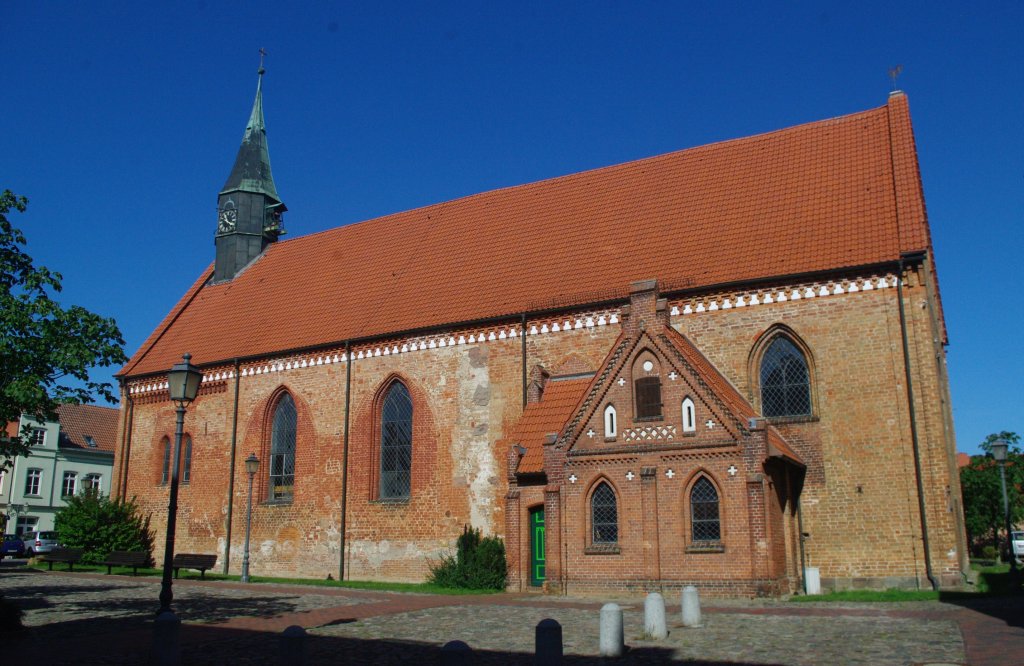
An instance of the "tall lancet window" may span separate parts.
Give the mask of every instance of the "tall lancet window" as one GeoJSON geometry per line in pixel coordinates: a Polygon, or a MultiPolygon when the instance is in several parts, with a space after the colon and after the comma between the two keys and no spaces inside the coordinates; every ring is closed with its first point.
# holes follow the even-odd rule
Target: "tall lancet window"
{"type": "Polygon", "coordinates": [[[413,404],[408,389],[400,382],[396,382],[389,388],[383,403],[381,417],[380,466],[380,499],[405,499],[410,496],[411,488],[412,426],[413,404]]]}
{"type": "Polygon", "coordinates": [[[273,501],[291,501],[293,497],[297,422],[297,415],[294,401],[288,393],[283,393],[277,404],[274,413],[271,440],[271,448],[269,470],[269,499],[273,501]]]}

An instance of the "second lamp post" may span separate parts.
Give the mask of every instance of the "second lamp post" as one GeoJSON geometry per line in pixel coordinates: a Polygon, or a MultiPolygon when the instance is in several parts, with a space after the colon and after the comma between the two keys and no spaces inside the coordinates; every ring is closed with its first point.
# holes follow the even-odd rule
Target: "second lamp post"
{"type": "Polygon", "coordinates": [[[246,527],[244,549],[242,567],[241,582],[249,583],[250,536],[251,528],[252,504],[253,482],[259,467],[260,461],[253,452],[244,461],[249,480],[246,527]]]}

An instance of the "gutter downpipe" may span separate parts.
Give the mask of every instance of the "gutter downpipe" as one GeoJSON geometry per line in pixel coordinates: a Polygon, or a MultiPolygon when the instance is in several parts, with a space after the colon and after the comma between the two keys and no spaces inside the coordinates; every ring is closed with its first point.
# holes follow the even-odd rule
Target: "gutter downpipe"
{"type": "Polygon", "coordinates": [[[236,461],[237,427],[237,422],[239,402],[240,362],[237,357],[234,361],[234,376],[235,382],[234,391],[232,425],[230,452],[229,475],[229,483],[227,497],[226,534],[224,560],[222,572],[228,575],[230,563],[233,505],[233,497],[236,461]]]}
{"type": "Polygon", "coordinates": [[[528,398],[527,391],[527,366],[526,315],[525,311],[521,316],[521,333],[522,379],[522,405],[525,410],[528,398]]]}
{"type": "Polygon", "coordinates": [[[125,396],[126,394],[127,408],[123,423],[124,427],[122,439],[122,458],[119,471],[119,496],[123,499],[127,499],[127,486],[133,423],[134,417],[134,400],[129,393],[125,392],[126,384],[122,379],[122,391],[125,396]]]}
{"type": "Polygon", "coordinates": [[[802,498],[796,497],[792,491],[793,485],[790,476],[789,468],[787,465],[786,470],[787,490],[793,498],[795,505],[797,517],[798,538],[800,561],[800,574],[801,586],[805,595],[808,595],[806,575],[806,566],[805,535],[803,527],[802,512],[802,498]]]}
{"type": "Polygon", "coordinates": [[[341,501],[339,563],[339,581],[345,580],[345,575],[346,531],[347,527],[346,517],[347,501],[347,475],[349,451],[349,423],[352,361],[350,353],[350,344],[347,340],[345,344],[346,372],[345,406],[344,419],[342,477],[341,501]]]}
{"type": "Polygon", "coordinates": [[[931,585],[933,590],[939,590],[939,585],[933,573],[930,558],[930,543],[927,524],[923,479],[920,455],[919,438],[913,392],[905,309],[903,295],[903,284],[905,263],[902,257],[899,263],[899,274],[897,286],[901,332],[904,360],[905,376],[915,469],[915,476],[921,525],[926,575],[931,585]]]}

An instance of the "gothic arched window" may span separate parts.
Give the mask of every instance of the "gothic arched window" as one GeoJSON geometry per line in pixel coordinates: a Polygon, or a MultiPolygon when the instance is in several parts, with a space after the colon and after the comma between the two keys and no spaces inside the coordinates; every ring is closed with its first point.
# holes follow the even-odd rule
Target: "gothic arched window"
{"type": "Polygon", "coordinates": [[[396,380],[388,390],[383,402],[381,413],[380,456],[380,479],[379,494],[381,499],[407,499],[411,494],[412,429],[413,403],[408,390],[404,384],[396,380]]]}
{"type": "Polygon", "coordinates": [[[719,498],[715,487],[707,478],[702,476],[693,486],[690,493],[691,517],[691,533],[693,542],[717,542],[721,540],[721,527],[719,511],[719,498]]]}
{"type": "Polygon", "coordinates": [[[190,435],[184,435],[182,446],[182,456],[180,478],[181,483],[186,484],[190,483],[191,477],[192,447],[192,439],[190,435]]]}
{"type": "Polygon", "coordinates": [[[276,406],[274,412],[271,439],[269,473],[269,491],[268,496],[271,501],[290,501],[293,497],[296,443],[297,415],[294,399],[287,393],[283,393],[276,406]]]}
{"type": "Polygon", "coordinates": [[[760,368],[760,377],[762,414],[767,417],[806,416],[812,413],[810,382],[807,360],[799,348],[788,337],[780,336],[770,343],[762,358],[760,368]]]}
{"type": "Polygon", "coordinates": [[[695,407],[693,400],[688,397],[683,400],[681,408],[682,424],[683,432],[695,432],[696,428],[695,407]]]}
{"type": "Polygon", "coordinates": [[[602,481],[592,494],[591,501],[592,543],[597,544],[614,544],[618,542],[617,500],[614,492],[608,483],[602,481]]]}
{"type": "Polygon", "coordinates": [[[658,420],[662,418],[662,396],[660,376],[660,365],[656,356],[649,351],[643,351],[634,362],[633,369],[635,416],[636,420],[658,420]]]}
{"type": "Polygon", "coordinates": [[[617,415],[614,405],[608,404],[604,411],[604,437],[607,439],[614,439],[617,435],[617,426],[616,419],[617,415]]]}
{"type": "Polygon", "coordinates": [[[162,460],[160,482],[161,485],[166,485],[169,481],[170,475],[171,446],[169,437],[164,437],[161,441],[160,449],[161,449],[162,460]]]}

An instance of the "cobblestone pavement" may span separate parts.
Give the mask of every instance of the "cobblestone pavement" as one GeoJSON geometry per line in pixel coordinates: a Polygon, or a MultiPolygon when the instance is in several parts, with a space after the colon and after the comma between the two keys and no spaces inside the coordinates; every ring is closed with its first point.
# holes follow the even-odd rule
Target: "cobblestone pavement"
{"type": "MultiPolygon", "coordinates": [[[[181,638],[183,664],[254,664],[299,663],[294,648],[280,657],[280,631],[296,623],[309,631],[305,649],[308,663],[357,664],[439,663],[439,646],[454,638],[470,644],[477,664],[531,664],[535,625],[548,616],[562,624],[566,664],[607,663],[597,657],[600,603],[594,600],[528,595],[448,596],[392,593],[331,588],[178,580],[174,586],[174,608],[183,622],[181,638]]],[[[687,663],[691,664],[826,665],[1008,664],[1024,652],[1024,605],[1017,600],[981,600],[970,608],[938,602],[895,604],[800,604],[771,600],[705,600],[704,627],[695,630],[672,625],[679,605],[669,606],[670,636],[662,642],[643,639],[642,599],[619,600],[624,610],[627,652],[620,664],[687,663]]],[[[46,573],[4,566],[0,570],[0,592],[25,608],[26,632],[2,640],[5,661],[32,659],[45,664],[144,664],[149,662],[159,579],[60,572],[46,573]]]]}

